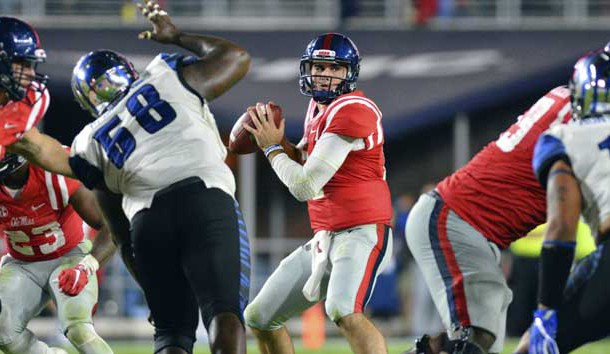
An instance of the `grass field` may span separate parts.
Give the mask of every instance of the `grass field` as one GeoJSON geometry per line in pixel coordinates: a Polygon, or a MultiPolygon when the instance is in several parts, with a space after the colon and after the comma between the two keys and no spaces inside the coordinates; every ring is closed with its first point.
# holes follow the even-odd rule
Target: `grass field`
{"type": "MultiPolygon", "coordinates": [[[[297,344],[296,352],[305,354],[312,353],[335,354],[347,354],[351,353],[346,342],[340,339],[332,339],[322,348],[318,350],[310,350],[304,349],[297,344]]],[[[121,342],[119,343],[110,343],[113,349],[115,354],[152,354],[152,344],[142,343],[131,343],[121,342]]],[[[605,354],[610,353],[610,340],[597,342],[581,348],[573,353],[580,354],[605,354]]],[[[398,354],[407,349],[410,345],[409,340],[391,340],[389,343],[389,354],[398,354]]],[[[517,343],[516,339],[508,341],[502,354],[510,354],[517,343]]],[[[254,354],[260,353],[253,342],[248,342],[248,354],[254,354]]],[[[202,343],[196,346],[195,354],[205,354],[209,353],[202,343]]],[[[70,353],[77,353],[71,349],[70,353]]]]}

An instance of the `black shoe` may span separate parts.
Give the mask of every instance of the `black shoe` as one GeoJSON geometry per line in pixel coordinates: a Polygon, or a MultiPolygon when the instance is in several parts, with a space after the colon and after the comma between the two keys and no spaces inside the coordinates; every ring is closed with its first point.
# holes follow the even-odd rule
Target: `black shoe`
{"type": "Polygon", "coordinates": [[[430,336],[426,334],[421,337],[422,338],[417,338],[415,341],[415,346],[409,350],[406,351],[400,354],[428,354],[430,345],[429,347],[430,336]]]}

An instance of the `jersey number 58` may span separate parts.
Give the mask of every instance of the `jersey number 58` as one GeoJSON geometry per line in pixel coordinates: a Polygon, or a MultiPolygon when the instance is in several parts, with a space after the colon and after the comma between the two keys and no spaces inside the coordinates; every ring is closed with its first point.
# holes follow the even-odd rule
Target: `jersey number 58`
{"type": "MultiPolygon", "coordinates": [[[[176,113],[169,103],[161,99],[159,93],[154,86],[147,84],[140,88],[128,98],[126,105],[128,111],[136,120],[143,129],[149,133],[154,134],[173,121],[176,117],[176,113]],[[146,102],[145,106],[140,99],[146,102]]],[[[120,127],[112,137],[109,133],[122,122],[118,116],[115,116],[96,131],[93,138],[101,144],[109,159],[118,169],[122,168],[125,162],[135,149],[136,145],[136,139],[126,127],[120,127]]]]}

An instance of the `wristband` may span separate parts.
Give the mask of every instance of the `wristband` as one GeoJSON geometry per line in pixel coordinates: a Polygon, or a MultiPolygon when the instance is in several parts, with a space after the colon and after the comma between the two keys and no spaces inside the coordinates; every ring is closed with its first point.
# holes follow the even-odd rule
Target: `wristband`
{"type": "Polygon", "coordinates": [[[539,283],[538,298],[539,303],[551,308],[558,308],[563,300],[563,295],[574,257],[575,242],[565,241],[545,241],[541,250],[539,283]]]}
{"type": "Polygon", "coordinates": [[[267,146],[264,150],[264,154],[267,159],[271,153],[275,151],[281,150],[282,151],[284,150],[282,146],[279,144],[272,144],[274,145],[267,146]]]}

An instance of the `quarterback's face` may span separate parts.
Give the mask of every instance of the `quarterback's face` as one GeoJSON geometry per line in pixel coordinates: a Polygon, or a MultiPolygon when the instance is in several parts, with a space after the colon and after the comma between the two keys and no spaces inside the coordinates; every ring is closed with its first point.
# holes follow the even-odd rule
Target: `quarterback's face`
{"type": "Polygon", "coordinates": [[[311,69],[311,73],[313,80],[314,90],[336,90],[339,84],[346,78],[347,72],[347,67],[338,63],[328,62],[313,62],[311,69]]]}

